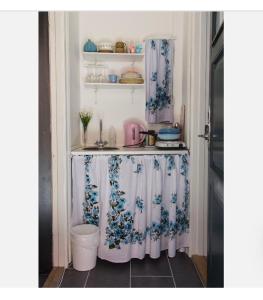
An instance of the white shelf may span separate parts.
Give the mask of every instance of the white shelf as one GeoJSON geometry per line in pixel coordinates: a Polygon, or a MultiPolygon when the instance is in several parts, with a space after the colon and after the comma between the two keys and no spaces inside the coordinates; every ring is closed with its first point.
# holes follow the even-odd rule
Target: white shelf
{"type": "Polygon", "coordinates": [[[139,61],[143,59],[144,55],[143,53],[112,53],[92,52],[82,52],[82,53],[84,60],[89,61],[97,62],[106,61],[128,61],[132,62],[139,61]]]}
{"type": "Polygon", "coordinates": [[[96,89],[98,88],[109,89],[142,89],[144,88],[144,84],[131,84],[113,83],[94,83],[84,82],[85,86],[96,89]]]}

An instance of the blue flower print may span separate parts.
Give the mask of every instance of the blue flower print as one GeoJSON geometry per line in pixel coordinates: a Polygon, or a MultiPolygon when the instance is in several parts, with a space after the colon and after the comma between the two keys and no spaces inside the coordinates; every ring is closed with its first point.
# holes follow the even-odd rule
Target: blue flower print
{"type": "Polygon", "coordinates": [[[138,163],[137,166],[136,170],[133,172],[138,174],[142,173],[143,167],[144,166],[140,163],[138,163]]]}
{"type": "Polygon", "coordinates": [[[150,230],[150,235],[151,239],[154,239],[152,240],[157,241],[159,238],[160,240],[161,232],[161,228],[160,224],[159,224],[155,222],[153,222],[150,230]]]}
{"type": "MultiPolygon", "coordinates": [[[[168,40],[164,39],[161,41],[161,55],[165,56],[167,57],[169,49],[169,45],[168,40]]],[[[169,64],[169,61],[168,62],[169,64]]]]}
{"type": "Polygon", "coordinates": [[[83,205],[83,221],[88,224],[92,224],[98,226],[99,224],[99,210],[98,195],[98,191],[96,191],[97,187],[95,184],[91,184],[90,171],[90,165],[92,161],[93,157],[92,155],[88,155],[84,157],[85,171],[85,199],[83,205]]]}
{"type": "MultiPolygon", "coordinates": [[[[179,157],[178,171],[184,182],[184,191],[182,191],[182,197],[178,203],[178,195],[176,189],[171,192],[167,202],[164,200],[161,192],[153,195],[152,201],[153,205],[151,209],[161,212],[153,215],[155,216],[146,227],[141,228],[140,222],[135,222],[135,218],[141,218],[141,214],[145,212],[146,206],[146,201],[140,196],[136,194],[134,199],[129,199],[126,191],[122,190],[120,182],[120,170],[121,164],[127,162],[126,157],[115,155],[111,155],[108,160],[110,189],[109,198],[109,209],[107,215],[107,226],[105,230],[106,234],[105,244],[108,249],[118,250],[123,248],[123,245],[134,244],[142,245],[147,237],[154,242],[160,240],[161,237],[166,237],[170,239],[175,239],[177,235],[181,235],[189,231],[189,198],[190,188],[187,175],[188,171],[188,159],[187,155],[179,157]],[[128,201],[132,201],[135,206],[135,211],[128,210],[128,201]],[[176,210],[176,216],[172,219],[173,213],[170,215],[170,211],[176,210]]],[[[88,222],[99,223],[99,209],[98,200],[99,194],[98,189],[86,172],[85,200],[87,199],[90,206],[85,213],[85,217],[88,222]]],[[[176,155],[164,155],[160,156],[152,156],[153,169],[158,170],[162,170],[164,176],[176,176],[177,166],[176,155]],[[164,157],[166,162],[165,170],[161,169],[161,157],[164,157]]],[[[139,174],[143,169],[143,164],[135,162],[133,172],[139,174]]],[[[132,164],[131,159],[129,164],[132,164]]]]}
{"type": "Polygon", "coordinates": [[[186,176],[188,169],[188,161],[186,155],[181,155],[180,158],[180,174],[186,176]]]}
{"type": "Polygon", "coordinates": [[[130,161],[134,164],[135,163],[135,159],[134,156],[131,155],[127,155],[126,158],[132,160],[130,161]]]}
{"type": "Polygon", "coordinates": [[[108,244],[109,249],[121,249],[121,243],[127,244],[131,242],[133,226],[133,216],[130,211],[126,211],[125,208],[126,203],[125,192],[120,190],[118,179],[119,179],[119,175],[120,165],[122,161],[121,157],[116,155],[111,155],[108,161],[109,169],[109,176],[111,189],[109,203],[110,201],[110,209],[107,214],[108,225],[106,228],[106,244],[108,244]]]}
{"type": "Polygon", "coordinates": [[[152,81],[157,81],[157,72],[152,72],[151,82],[152,81]]]}
{"type": "Polygon", "coordinates": [[[158,194],[160,195],[155,195],[154,199],[153,200],[153,204],[157,204],[157,205],[161,204],[162,200],[162,195],[158,194]]]}
{"type": "Polygon", "coordinates": [[[143,244],[141,243],[145,240],[146,236],[146,231],[144,232],[140,232],[134,229],[132,234],[132,238],[131,240],[132,244],[136,244],[137,243],[141,245],[143,244]]]}
{"type": "Polygon", "coordinates": [[[182,209],[178,208],[176,208],[176,218],[177,232],[180,235],[188,230],[189,226],[189,221],[187,217],[186,211],[182,209]]]}
{"type": "Polygon", "coordinates": [[[142,198],[138,196],[136,198],[136,205],[140,212],[142,213],[142,212],[144,208],[144,203],[142,198]]]}
{"type": "Polygon", "coordinates": [[[170,221],[169,226],[169,236],[171,240],[175,238],[177,231],[177,229],[176,222],[174,222],[170,221]]]}
{"type": "Polygon", "coordinates": [[[176,169],[175,168],[175,159],[174,155],[165,155],[165,157],[167,160],[167,166],[168,176],[171,176],[172,170],[176,169]]]}
{"type": "Polygon", "coordinates": [[[159,171],[160,169],[160,165],[157,159],[155,157],[154,160],[154,169],[159,171]]]}
{"type": "Polygon", "coordinates": [[[146,103],[146,107],[151,113],[155,113],[157,110],[161,110],[164,108],[168,107],[171,103],[171,97],[172,96],[168,95],[168,91],[166,87],[165,88],[166,82],[162,82],[164,83],[164,87],[160,86],[157,82],[156,85],[156,91],[155,98],[150,96],[146,103]]]}
{"type": "Polygon", "coordinates": [[[163,208],[165,207],[161,207],[161,223],[160,221],[161,234],[165,235],[163,236],[168,236],[169,234],[169,213],[168,211],[163,208]]]}
{"type": "Polygon", "coordinates": [[[171,203],[175,204],[177,201],[177,194],[176,193],[172,193],[171,199],[171,203]]]}
{"type": "Polygon", "coordinates": [[[167,39],[162,39],[164,40],[151,41],[151,48],[148,50],[151,52],[154,59],[158,64],[158,70],[151,65],[149,71],[149,76],[151,83],[151,87],[149,93],[147,93],[146,109],[149,113],[154,114],[166,108],[167,109],[171,108],[172,100],[173,102],[172,91],[172,83],[173,85],[172,76],[172,50],[169,50],[172,46],[167,39]],[[154,51],[157,46],[159,50],[158,53],[154,51]],[[159,69],[164,69],[162,73],[159,69]],[[159,57],[159,53],[161,54],[161,58],[159,57]]]}

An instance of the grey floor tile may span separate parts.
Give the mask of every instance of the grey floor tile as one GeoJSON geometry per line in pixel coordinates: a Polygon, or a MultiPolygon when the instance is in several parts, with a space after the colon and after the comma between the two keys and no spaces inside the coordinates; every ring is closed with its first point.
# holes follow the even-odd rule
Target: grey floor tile
{"type": "Polygon", "coordinates": [[[193,263],[191,259],[184,253],[177,253],[175,258],[169,258],[169,261],[171,266],[175,281],[176,285],[176,287],[203,287],[202,283],[197,273],[193,263]]]}
{"type": "Polygon", "coordinates": [[[66,269],[60,287],[76,287],[74,288],[84,287],[88,274],[89,271],[85,271],[81,272],[74,269],[66,269]]]}
{"type": "Polygon", "coordinates": [[[192,260],[184,253],[182,253],[178,252],[174,258],[168,258],[173,272],[173,274],[184,273],[188,273],[186,272],[191,271],[194,267],[192,260]]]}
{"type": "Polygon", "coordinates": [[[191,271],[193,272],[189,272],[175,275],[174,280],[175,278],[175,283],[177,288],[186,288],[184,287],[193,288],[202,288],[203,286],[201,281],[195,271],[191,271]]]}
{"type": "Polygon", "coordinates": [[[176,287],[174,285],[173,278],[171,277],[132,277],[131,280],[131,287],[136,288],[172,288],[176,287]]]}
{"type": "Polygon", "coordinates": [[[91,270],[88,278],[86,287],[100,287],[104,288],[111,287],[129,287],[130,285],[130,262],[126,263],[112,263],[105,260],[102,260],[98,259],[97,262],[96,267],[92,270],[91,270]]]}
{"type": "Polygon", "coordinates": [[[132,259],[131,264],[131,275],[134,276],[171,276],[171,272],[170,269],[166,255],[166,251],[162,251],[160,258],[156,259],[151,259],[147,254],[143,260],[136,259],[132,259]]]}

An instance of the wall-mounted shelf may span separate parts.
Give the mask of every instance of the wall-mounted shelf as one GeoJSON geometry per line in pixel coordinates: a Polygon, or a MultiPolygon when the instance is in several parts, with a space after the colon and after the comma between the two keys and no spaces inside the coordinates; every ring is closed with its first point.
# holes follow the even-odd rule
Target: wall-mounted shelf
{"type": "Polygon", "coordinates": [[[132,62],[139,61],[143,59],[144,55],[143,53],[111,53],[91,52],[82,52],[82,53],[84,60],[95,62],[93,63],[104,61],[128,61],[132,62]]]}
{"type": "Polygon", "coordinates": [[[84,82],[85,86],[96,89],[100,88],[105,89],[138,89],[142,89],[144,88],[144,84],[131,84],[113,83],[94,83],[84,82]]]}

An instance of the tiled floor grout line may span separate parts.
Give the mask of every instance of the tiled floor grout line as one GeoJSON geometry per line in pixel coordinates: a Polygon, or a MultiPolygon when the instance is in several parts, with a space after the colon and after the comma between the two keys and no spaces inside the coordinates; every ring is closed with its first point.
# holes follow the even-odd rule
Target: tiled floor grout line
{"type": "Polygon", "coordinates": [[[90,272],[89,270],[84,284],[84,289],[86,287],[90,273],[90,272]]]}
{"type": "Polygon", "coordinates": [[[195,264],[193,262],[194,267],[198,277],[202,284],[205,289],[205,285],[198,270],[195,264]]]}
{"type": "Polygon", "coordinates": [[[137,276],[132,276],[132,278],[171,278],[174,276],[169,276],[159,275],[161,276],[155,275],[154,276],[148,275],[150,276],[145,275],[139,276],[141,275],[135,275],[137,276]]]}
{"type": "MultiPolygon", "coordinates": [[[[184,270],[177,269],[178,266],[173,265],[175,258],[170,259],[167,252],[163,254],[166,258],[168,264],[168,270],[165,264],[165,274],[170,270],[170,274],[165,275],[159,275],[157,274],[162,274],[162,267],[160,270],[155,268],[154,264],[150,261],[149,266],[151,267],[148,271],[140,268],[137,271],[136,267],[136,263],[133,264],[131,259],[129,262],[129,269],[125,269],[126,276],[129,276],[129,283],[124,285],[127,287],[132,288],[134,283],[141,285],[145,282],[155,286],[155,284],[161,284],[161,286],[163,281],[171,288],[173,284],[176,289],[176,282],[178,279],[178,284],[180,287],[180,278],[181,274],[177,274],[178,270],[184,274],[184,270]],[[144,275],[144,271],[147,271],[146,275],[144,275]],[[155,273],[156,275],[150,275],[155,273]],[[170,281],[172,277],[172,282],[170,281]],[[134,271],[131,269],[134,268],[134,271]],[[175,273],[172,271],[175,270],[175,273]]],[[[70,266],[66,270],[65,267],[61,273],[60,272],[61,276],[57,282],[57,288],[62,287],[70,285],[69,279],[73,281],[73,287],[77,277],[78,283],[84,282],[83,283],[82,287],[86,287],[91,280],[93,283],[93,278],[89,279],[91,271],[88,271],[86,277],[82,275],[81,276],[77,273],[71,272],[74,268],[70,266]],[[75,278],[70,279],[73,274],[75,278]],[[68,269],[70,272],[66,273],[68,269]]],[[[204,285],[201,279],[198,271],[195,264],[191,263],[193,264],[193,270],[188,269],[191,273],[195,272],[196,279],[194,278],[188,282],[186,278],[187,286],[193,284],[193,287],[201,286],[204,287],[204,285]],[[198,280],[201,283],[196,284],[198,280]]],[[[184,259],[186,266],[189,262],[184,259]]],[[[144,261],[147,267],[148,262],[144,261]]],[[[114,267],[114,263],[112,266],[114,267]]]]}
{"type": "Polygon", "coordinates": [[[175,280],[171,266],[168,255],[168,251],[167,253],[167,256],[166,256],[170,270],[173,280],[174,286],[176,289],[176,285],[175,280]]]}
{"type": "Polygon", "coordinates": [[[60,281],[58,285],[58,288],[60,288],[64,278],[64,275],[66,270],[65,267],[60,281]]]}

